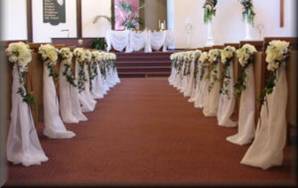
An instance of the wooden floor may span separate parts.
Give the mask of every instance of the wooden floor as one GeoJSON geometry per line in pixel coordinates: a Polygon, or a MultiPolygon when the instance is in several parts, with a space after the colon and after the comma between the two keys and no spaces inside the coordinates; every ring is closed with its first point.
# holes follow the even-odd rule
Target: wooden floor
{"type": "MultiPolygon", "coordinates": [[[[37,166],[27,168],[20,166],[9,165],[9,177],[7,185],[124,185],[159,185],[164,184],[173,185],[204,185],[208,184],[223,185],[230,184],[234,185],[261,184],[288,184],[293,183],[294,174],[293,155],[293,149],[286,147],[284,166],[265,171],[241,165],[240,161],[248,148],[234,145],[225,141],[226,137],[235,134],[238,130],[218,127],[215,118],[205,118],[200,109],[195,109],[183,96],[170,86],[165,78],[154,78],[140,79],[123,79],[121,84],[112,89],[106,98],[98,102],[96,112],[87,114],[90,121],[77,125],[66,126],[78,135],[72,140],[50,140],[41,135],[41,143],[49,159],[47,163],[37,166]]],[[[43,125],[38,128],[40,133],[43,125]]]]}

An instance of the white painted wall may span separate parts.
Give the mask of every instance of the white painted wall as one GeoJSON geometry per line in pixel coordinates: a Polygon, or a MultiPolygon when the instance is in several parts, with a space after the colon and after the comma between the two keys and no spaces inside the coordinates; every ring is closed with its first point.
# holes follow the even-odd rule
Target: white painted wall
{"type": "MultiPolygon", "coordinates": [[[[174,29],[176,36],[176,44],[177,48],[200,47],[205,45],[207,38],[207,30],[206,26],[203,22],[203,8],[204,0],[174,0],[175,12],[174,29]],[[185,27],[187,22],[191,23],[193,27],[193,31],[189,37],[191,38],[190,45],[187,44],[187,39],[185,27]]],[[[296,0],[289,0],[285,1],[285,28],[279,28],[279,0],[272,0],[268,1],[254,0],[256,15],[255,26],[252,30],[252,35],[254,39],[261,39],[265,36],[295,36],[295,7],[296,0]],[[260,36],[257,28],[263,28],[263,34],[260,36]]],[[[217,14],[213,24],[214,36],[216,44],[222,44],[228,42],[237,42],[244,39],[244,25],[241,13],[242,10],[238,0],[223,0],[218,2],[217,14]]]]}
{"type": "Polygon", "coordinates": [[[27,12],[26,11],[26,0],[0,0],[2,1],[1,8],[2,16],[1,14],[2,29],[1,27],[2,33],[2,39],[0,40],[27,40],[27,23],[26,16],[27,12]]]}
{"type": "Polygon", "coordinates": [[[51,42],[51,38],[60,37],[76,37],[77,35],[77,28],[76,9],[76,0],[65,0],[66,6],[66,23],[61,23],[58,25],[54,26],[49,23],[43,23],[43,10],[42,1],[40,0],[32,0],[33,14],[32,23],[33,21],[33,41],[36,42],[51,42]],[[65,30],[68,29],[70,33],[60,30],[65,30]]]}
{"type": "Polygon", "coordinates": [[[97,15],[104,15],[110,17],[111,17],[111,0],[83,0],[82,3],[82,26],[83,28],[82,33],[83,37],[104,37],[108,29],[111,29],[111,25],[107,20],[102,18],[98,20],[95,24],[93,23],[94,19],[97,15]]]}

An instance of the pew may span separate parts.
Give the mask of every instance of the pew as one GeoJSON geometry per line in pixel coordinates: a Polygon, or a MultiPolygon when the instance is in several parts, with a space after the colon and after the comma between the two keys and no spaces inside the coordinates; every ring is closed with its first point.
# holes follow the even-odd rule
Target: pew
{"type": "MultiPolygon", "coordinates": [[[[298,38],[290,37],[267,37],[265,38],[264,39],[264,50],[266,49],[269,44],[270,41],[275,40],[281,40],[286,41],[290,43],[290,49],[289,58],[287,66],[287,71],[288,93],[288,99],[287,112],[288,130],[288,143],[291,144],[291,140],[292,134],[295,134],[295,130],[297,127],[297,79],[298,81],[297,72],[297,58],[298,38]]],[[[267,77],[268,73],[267,69],[265,69],[265,77],[267,77]]]]}
{"type": "MultiPolygon", "coordinates": [[[[235,84],[238,79],[240,70],[240,66],[237,58],[235,55],[233,62],[233,72],[234,78],[234,82],[235,84]]],[[[238,117],[240,104],[240,98],[236,98],[236,99],[234,114],[237,118],[238,117]]],[[[235,47],[237,51],[238,48],[239,50],[240,44],[241,43],[225,43],[224,45],[225,47],[230,46],[235,47]]]]}
{"type": "Polygon", "coordinates": [[[240,47],[239,45],[240,49],[243,45],[248,44],[254,45],[256,48],[257,52],[254,58],[255,62],[254,66],[255,80],[255,85],[256,103],[256,108],[255,106],[256,111],[255,116],[255,121],[257,125],[258,118],[261,110],[261,104],[259,100],[258,100],[261,95],[262,90],[264,87],[265,81],[264,72],[266,67],[264,63],[265,57],[264,48],[263,46],[264,42],[262,41],[240,41],[240,47]]]}

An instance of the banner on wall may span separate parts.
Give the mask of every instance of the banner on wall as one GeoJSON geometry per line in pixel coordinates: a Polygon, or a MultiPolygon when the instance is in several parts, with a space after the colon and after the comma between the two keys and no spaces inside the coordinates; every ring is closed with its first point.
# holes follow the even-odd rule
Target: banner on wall
{"type": "Polygon", "coordinates": [[[57,25],[61,23],[66,23],[66,13],[65,0],[43,0],[43,22],[45,23],[49,23],[52,25],[57,25]]]}

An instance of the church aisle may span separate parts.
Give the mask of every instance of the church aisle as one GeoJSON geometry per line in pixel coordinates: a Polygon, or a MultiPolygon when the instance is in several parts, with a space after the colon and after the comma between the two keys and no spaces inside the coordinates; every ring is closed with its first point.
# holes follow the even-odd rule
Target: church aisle
{"type": "MultiPolygon", "coordinates": [[[[293,158],[290,147],[286,148],[285,166],[264,171],[239,164],[248,147],[235,146],[227,142],[225,138],[236,133],[238,129],[228,129],[217,126],[216,118],[205,118],[201,110],[195,109],[192,104],[187,102],[188,98],[184,97],[169,85],[166,78],[158,78],[136,79],[123,79],[121,84],[114,88],[103,100],[99,101],[95,112],[87,114],[89,121],[78,125],[70,125],[66,126],[78,135],[72,140],[50,140],[43,136],[41,138],[41,143],[50,161],[39,166],[27,167],[9,165],[9,175],[7,185],[56,184],[84,185],[105,184],[157,184],[161,183],[172,184],[205,184],[216,183],[220,184],[247,183],[282,183],[291,182],[292,176],[291,170],[293,158]]],[[[43,126],[38,126],[40,134],[43,126]]]]}

